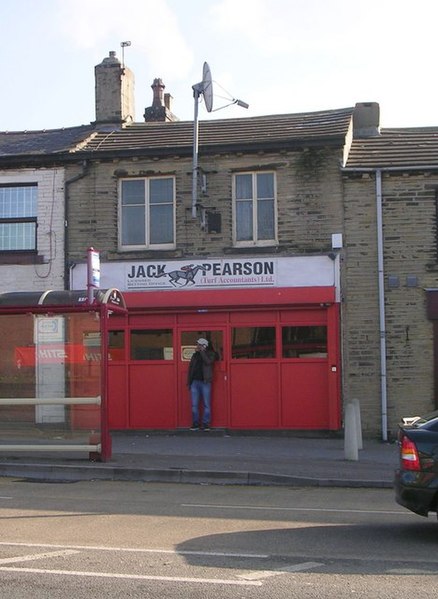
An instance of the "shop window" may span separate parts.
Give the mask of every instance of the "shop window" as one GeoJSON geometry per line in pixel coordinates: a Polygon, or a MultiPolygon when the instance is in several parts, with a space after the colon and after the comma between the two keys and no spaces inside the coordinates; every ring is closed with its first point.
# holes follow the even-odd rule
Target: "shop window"
{"type": "Polygon", "coordinates": [[[162,177],[160,178],[147,178],[122,180],[120,187],[120,249],[169,249],[174,247],[175,241],[175,194],[174,177],[162,177]]]}
{"type": "Polygon", "coordinates": [[[275,174],[271,172],[258,172],[256,173],[244,173],[235,175],[233,188],[234,192],[233,204],[234,212],[234,242],[236,246],[273,245],[277,240],[276,227],[276,207],[275,174]]]}
{"type": "Polygon", "coordinates": [[[125,353],[125,335],[124,331],[120,330],[108,331],[108,351],[109,359],[113,361],[116,360],[123,360],[125,353]]]}
{"type": "Polygon", "coordinates": [[[232,344],[231,353],[233,359],[248,359],[271,358],[275,358],[276,354],[275,327],[237,327],[232,329],[232,344]]]}
{"type": "Polygon", "coordinates": [[[37,249],[37,202],[38,188],[36,184],[4,184],[0,186],[0,252],[35,252],[37,249]]]}
{"type": "Polygon", "coordinates": [[[209,350],[214,352],[216,356],[216,360],[223,360],[223,332],[220,330],[199,330],[197,331],[182,331],[181,338],[180,357],[181,361],[190,361],[192,355],[196,348],[196,340],[201,337],[209,341],[209,350]]]}
{"type": "Polygon", "coordinates": [[[282,326],[282,354],[283,358],[309,358],[314,357],[323,358],[327,357],[327,326],[282,326]]]}
{"type": "Polygon", "coordinates": [[[130,338],[130,355],[132,360],[173,360],[173,334],[171,329],[154,329],[152,330],[132,330],[130,338]]]}

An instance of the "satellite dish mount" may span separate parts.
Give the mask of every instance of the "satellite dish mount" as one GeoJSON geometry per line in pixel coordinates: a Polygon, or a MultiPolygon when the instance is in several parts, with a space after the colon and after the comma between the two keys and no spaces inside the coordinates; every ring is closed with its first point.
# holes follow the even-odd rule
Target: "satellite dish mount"
{"type": "MultiPolygon", "coordinates": [[[[198,160],[198,139],[199,133],[198,128],[198,110],[199,100],[202,95],[207,112],[212,112],[233,104],[236,104],[241,107],[248,109],[249,105],[241,100],[231,98],[230,103],[213,110],[213,89],[212,78],[209,66],[206,61],[203,66],[203,77],[201,82],[192,86],[194,97],[194,123],[193,146],[193,159],[192,182],[192,217],[196,219],[198,206],[197,195],[199,173],[198,160]]],[[[201,228],[205,230],[206,226],[206,210],[201,205],[201,228]]],[[[206,179],[204,174],[203,189],[206,189],[206,179]]]]}
{"type": "Polygon", "coordinates": [[[192,86],[194,97],[194,122],[193,145],[192,189],[192,218],[197,218],[197,198],[198,176],[198,143],[199,135],[198,112],[199,100],[201,96],[203,97],[207,111],[211,112],[213,108],[213,87],[211,73],[209,66],[206,61],[204,62],[203,69],[203,77],[201,82],[192,86]]]}

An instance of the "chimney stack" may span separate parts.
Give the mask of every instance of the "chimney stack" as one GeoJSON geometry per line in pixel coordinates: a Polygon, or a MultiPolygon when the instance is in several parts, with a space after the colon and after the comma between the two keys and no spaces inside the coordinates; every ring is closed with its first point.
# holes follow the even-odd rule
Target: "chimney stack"
{"type": "Polygon", "coordinates": [[[378,103],[374,102],[363,102],[356,104],[353,114],[353,138],[364,138],[376,136],[380,135],[380,108],[378,103]]]}
{"type": "Polygon", "coordinates": [[[121,124],[134,121],[135,117],[134,102],[134,75],[127,67],[122,66],[114,51],[110,51],[108,56],[99,65],[95,66],[95,93],[96,123],[104,123],[121,124]]]}
{"type": "Polygon", "coordinates": [[[151,87],[153,91],[153,97],[152,106],[145,108],[144,118],[145,122],[174,122],[179,120],[171,111],[172,96],[168,93],[164,93],[165,86],[160,78],[155,78],[151,87]]]}

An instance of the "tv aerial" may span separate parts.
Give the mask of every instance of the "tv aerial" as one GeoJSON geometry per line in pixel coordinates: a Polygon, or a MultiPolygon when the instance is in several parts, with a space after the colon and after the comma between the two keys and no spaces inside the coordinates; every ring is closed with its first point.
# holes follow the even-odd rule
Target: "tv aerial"
{"type": "Polygon", "coordinates": [[[122,49],[122,65],[123,69],[125,67],[124,58],[124,49],[127,47],[131,46],[131,41],[122,41],[120,44],[120,45],[122,49]]]}
{"type": "Polygon", "coordinates": [[[204,61],[202,77],[202,81],[192,86],[194,98],[194,122],[193,145],[193,158],[192,181],[192,218],[197,218],[197,198],[198,176],[198,151],[199,129],[198,110],[200,98],[202,95],[207,112],[213,112],[232,104],[236,104],[241,107],[248,108],[248,104],[238,99],[234,99],[228,104],[213,110],[213,83],[210,68],[207,62],[204,61]]]}

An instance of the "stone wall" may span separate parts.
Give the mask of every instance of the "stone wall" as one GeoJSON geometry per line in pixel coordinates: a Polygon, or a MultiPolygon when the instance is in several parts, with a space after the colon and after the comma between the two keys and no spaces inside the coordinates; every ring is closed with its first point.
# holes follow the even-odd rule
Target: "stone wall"
{"type": "MultiPolygon", "coordinates": [[[[87,175],[69,187],[69,214],[68,221],[70,256],[70,262],[85,261],[87,247],[91,245],[100,250],[102,260],[175,258],[251,254],[279,255],[312,254],[331,251],[331,234],[342,232],[342,182],[339,171],[339,152],[324,150],[317,164],[303,164],[302,152],[291,152],[279,154],[233,155],[232,154],[200,157],[200,165],[207,175],[207,193],[198,192],[198,201],[209,210],[221,213],[221,233],[211,233],[201,230],[199,219],[192,219],[192,164],[189,158],[117,160],[94,162],[89,166],[87,175]],[[176,249],[170,250],[118,251],[118,179],[129,176],[158,176],[176,176],[176,249]],[[232,238],[232,175],[236,172],[263,169],[276,171],[278,207],[278,245],[266,248],[234,248],[232,238]]],[[[70,178],[79,172],[79,167],[70,167],[66,178],[70,178]]]]}

